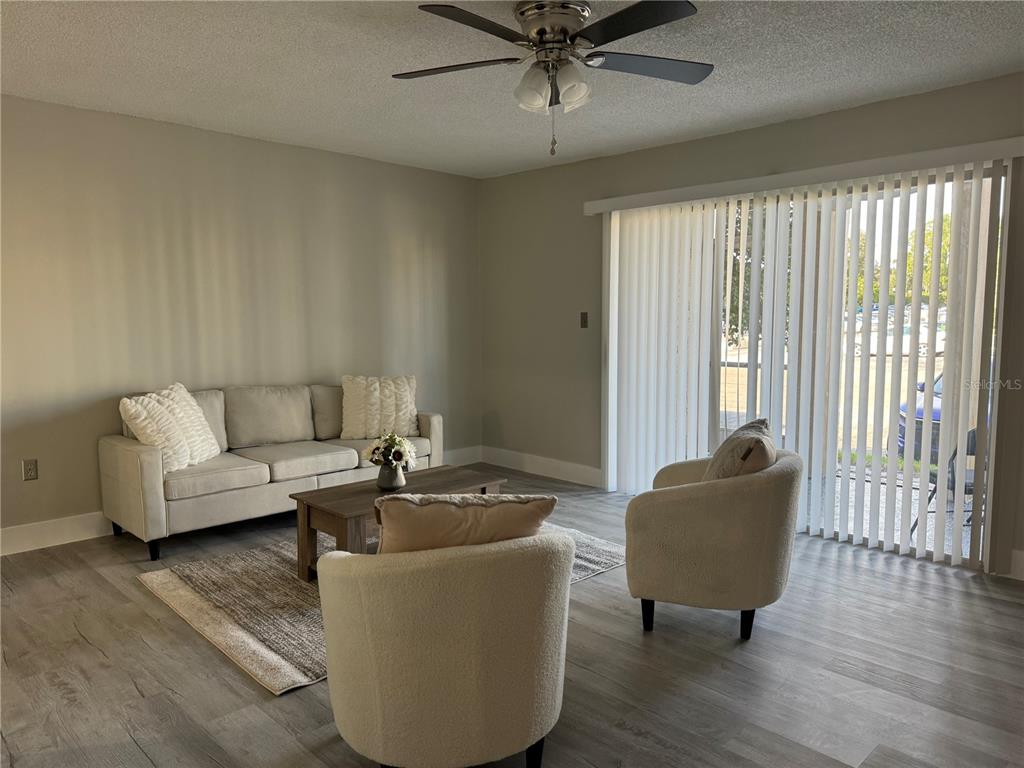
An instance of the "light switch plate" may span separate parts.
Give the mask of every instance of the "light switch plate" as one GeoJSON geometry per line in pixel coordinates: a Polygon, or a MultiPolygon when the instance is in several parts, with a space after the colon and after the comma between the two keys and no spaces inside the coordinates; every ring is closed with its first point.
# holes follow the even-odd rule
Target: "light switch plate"
{"type": "Polygon", "coordinates": [[[38,479],[38,460],[34,459],[24,459],[22,462],[22,479],[26,481],[38,479]]]}

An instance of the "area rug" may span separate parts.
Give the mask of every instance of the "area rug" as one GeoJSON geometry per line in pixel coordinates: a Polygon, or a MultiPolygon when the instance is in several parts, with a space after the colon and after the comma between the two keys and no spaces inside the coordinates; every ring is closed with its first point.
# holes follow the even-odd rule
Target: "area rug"
{"type": "MultiPolygon", "coordinates": [[[[293,540],[206,560],[195,561],[139,575],[143,584],[236,664],[275,695],[323,680],[326,675],[325,647],[317,584],[301,582],[295,575],[297,551],[293,540]]],[[[575,583],[625,564],[623,546],[571,529],[545,523],[545,530],[571,535],[577,545],[570,583],[575,583]]],[[[333,550],[334,540],[321,534],[318,543],[321,554],[333,550]]]]}

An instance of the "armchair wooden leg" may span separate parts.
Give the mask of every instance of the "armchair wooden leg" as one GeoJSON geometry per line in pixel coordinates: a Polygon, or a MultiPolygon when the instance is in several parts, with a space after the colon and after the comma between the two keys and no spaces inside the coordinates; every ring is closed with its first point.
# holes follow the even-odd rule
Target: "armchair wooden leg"
{"type": "Polygon", "coordinates": [[[544,743],[544,738],[542,738],[527,748],[525,752],[526,758],[526,768],[541,768],[542,764],[542,760],[544,743]]]}
{"type": "Polygon", "coordinates": [[[154,540],[147,542],[151,561],[155,561],[160,559],[160,540],[154,540]]]}
{"type": "Polygon", "coordinates": [[[114,536],[121,536],[123,532],[122,527],[116,523],[111,522],[112,530],[114,536]]]}
{"type": "Polygon", "coordinates": [[[653,630],[655,600],[641,599],[643,629],[645,632],[649,632],[653,630]]]}
{"type": "Polygon", "coordinates": [[[751,636],[755,613],[755,609],[741,611],[741,640],[749,640],[751,636]]]}

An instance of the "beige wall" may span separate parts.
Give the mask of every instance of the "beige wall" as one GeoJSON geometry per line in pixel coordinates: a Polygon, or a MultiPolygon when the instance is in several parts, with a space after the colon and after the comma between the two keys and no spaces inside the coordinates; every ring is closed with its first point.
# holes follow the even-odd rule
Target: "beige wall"
{"type": "Polygon", "coordinates": [[[994,513],[991,534],[991,570],[1024,578],[1024,388],[1024,341],[1020,332],[1024,327],[1024,160],[1017,158],[1012,167],[1011,209],[1008,227],[1008,255],[1006,267],[1006,300],[1003,317],[1004,339],[1000,363],[1000,380],[1008,384],[999,393],[996,457],[992,506],[994,513]]]}
{"type": "MultiPolygon", "coordinates": [[[[483,415],[483,444],[595,467],[600,465],[602,223],[600,217],[583,217],[581,208],[587,200],[758,176],[1016,136],[1024,133],[1024,73],[725,135],[483,181],[480,222],[485,329],[483,415]],[[590,328],[582,331],[579,326],[579,311],[590,312],[590,328]]],[[[571,135],[560,136],[562,144],[573,141],[571,135]]]]}
{"type": "MultiPolygon", "coordinates": [[[[1024,134],[1024,73],[777,125],[480,182],[322,152],[5,97],[3,101],[2,440],[3,526],[98,510],[95,438],[117,428],[116,396],[181,380],[193,387],[255,382],[336,381],[345,371],[416,372],[421,380],[420,407],[444,411],[449,446],[487,445],[595,467],[600,465],[601,221],[581,215],[585,200],[776,173],[1024,134]],[[397,303],[399,333],[375,329],[370,312],[388,298],[397,303]],[[40,458],[41,480],[21,482],[19,459],[40,458]],[[580,330],[578,312],[590,312],[590,329],[580,330]]],[[[1007,447],[1024,428],[1000,429],[1002,476],[1024,476],[1021,454],[1007,447]]],[[[1009,391],[1000,404],[1008,424],[1024,411],[1024,394],[1009,391]]],[[[996,489],[1003,508],[1024,509],[1020,485],[996,489]]],[[[1008,306],[1024,306],[1020,275],[1010,275],[1008,306]]],[[[1004,351],[1004,372],[1020,371],[1022,347],[1004,351]]],[[[1024,549],[1023,514],[1004,537],[1024,549]]]]}
{"type": "Polygon", "coordinates": [[[342,373],[416,373],[420,382],[419,407],[444,413],[448,447],[480,443],[479,375],[481,363],[476,228],[477,181],[317,151],[245,139],[167,124],[4,97],[2,103],[2,521],[7,526],[99,510],[96,438],[119,429],[115,399],[122,393],[161,387],[177,379],[194,388],[241,383],[339,382],[342,373]],[[39,458],[40,480],[20,481],[20,458],[39,458]]]}

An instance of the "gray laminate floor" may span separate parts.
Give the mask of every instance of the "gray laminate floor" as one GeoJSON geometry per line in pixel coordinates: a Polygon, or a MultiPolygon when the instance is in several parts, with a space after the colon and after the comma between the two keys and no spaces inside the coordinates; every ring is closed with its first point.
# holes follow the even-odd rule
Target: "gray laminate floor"
{"type": "MultiPolygon", "coordinates": [[[[544,765],[554,768],[593,766],[861,766],[869,768],[1024,766],[1024,584],[799,535],[788,589],[781,602],[758,612],[752,641],[739,643],[737,614],[658,605],[654,634],[642,635],[638,603],[628,597],[622,568],[573,586],[562,717],[547,742],[544,765]]],[[[372,765],[348,749],[334,729],[325,682],[275,698],[261,688],[144,588],[135,577],[142,571],[277,541],[295,535],[292,514],[172,538],[164,547],[164,562],[149,563],[144,545],[129,536],[104,538],[2,558],[2,754],[4,766],[220,766],[224,768],[372,765]]],[[[553,521],[622,542],[625,497],[508,471],[510,490],[554,492],[562,498],[553,521]]],[[[521,755],[500,765],[521,766],[521,755]]]]}

